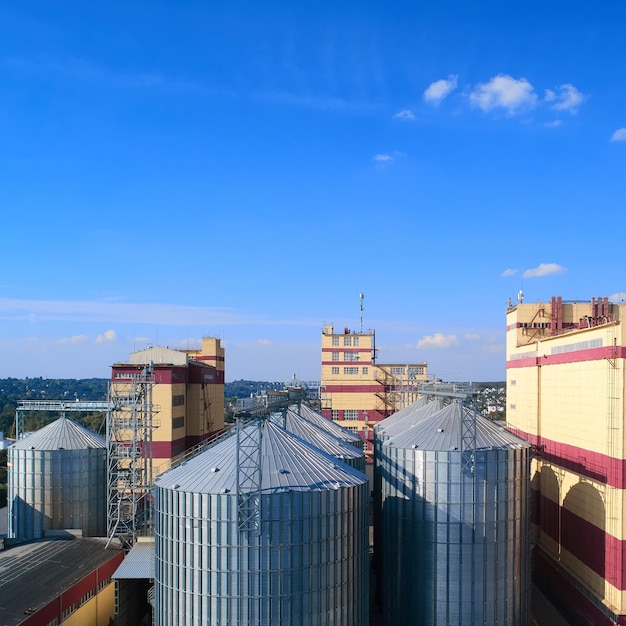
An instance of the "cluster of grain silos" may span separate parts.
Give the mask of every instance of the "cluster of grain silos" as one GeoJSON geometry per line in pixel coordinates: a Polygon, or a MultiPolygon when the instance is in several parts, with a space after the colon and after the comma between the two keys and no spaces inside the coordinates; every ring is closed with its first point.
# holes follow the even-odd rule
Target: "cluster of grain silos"
{"type": "Polygon", "coordinates": [[[8,447],[8,537],[20,539],[39,539],[48,531],[67,529],[80,529],[84,536],[104,536],[106,532],[106,485],[107,455],[105,439],[73,421],[63,417],[8,447]]]}
{"type": "Polygon", "coordinates": [[[367,475],[285,429],[271,419],[239,426],[240,432],[157,478],[155,486],[155,625],[160,626],[186,624],[322,626],[366,626],[369,613],[369,574],[368,525],[369,489],[367,475]]]}
{"type": "Polygon", "coordinates": [[[380,424],[375,432],[377,501],[377,552],[385,623],[397,626],[418,624],[467,626],[480,624],[526,626],[530,615],[530,488],[529,479],[530,445],[456,400],[446,406],[425,404],[380,424]]]}

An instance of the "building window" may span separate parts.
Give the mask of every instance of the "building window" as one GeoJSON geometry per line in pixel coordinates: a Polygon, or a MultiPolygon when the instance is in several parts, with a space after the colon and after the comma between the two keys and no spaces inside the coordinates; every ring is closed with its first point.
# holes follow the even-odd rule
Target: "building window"
{"type": "Polygon", "coordinates": [[[510,409],[514,410],[516,409],[516,405],[514,404],[510,404],[510,409]]]}
{"type": "Polygon", "coordinates": [[[344,346],[351,346],[352,344],[352,337],[350,336],[344,336],[344,346]]]}
{"type": "Polygon", "coordinates": [[[346,420],[353,421],[358,420],[358,410],[354,409],[349,409],[344,411],[344,420],[346,420]]]}
{"type": "Polygon", "coordinates": [[[337,351],[338,352],[333,351],[332,354],[332,360],[335,361],[339,361],[339,352],[337,351]]]}
{"type": "Polygon", "coordinates": [[[172,406],[183,406],[185,403],[185,398],[184,394],[179,394],[181,395],[174,395],[172,398],[172,406]]]}
{"type": "Polygon", "coordinates": [[[357,336],[356,335],[353,339],[353,345],[355,346],[359,346],[359,339],[361,339],[357,336]]]}
{"type": "Polygon", "coordinates": [[[339,337],[337,336],[333,336],[332,339],[332,346],[339,346],[339,337]]]}
{"type": "Polygon", "coordinates": [[[345,427],[348,431],[353,433],[358,434],[359,429],[358,426],[345,426],[345,427]]]}
{"type": "Polygon", "coordinates": [[[362,373],[363,375],[367,375],[368,373],[368,367],[363,367],[362,369],[362,373]]]}
{"type": "Polygon", "coordinates": [[[424,368],[422,367],[409,367],[408,369],[408,373],[409,377],[413,377],[417,375],[423,375],[424,373],[424,368]]]}
{"type": "Polygon", "coordinates": [[[511,381],[510,379],[510,385],[514,386],[515,384],[516,386],[516,380],[512,379],[511,381]]]}
{"type": "Polygon", "coordinates": [[[402,375],[406,372],[405,371],[404,367],[391,367],[390,369],[390,373],[393,375],[402,375]]]}
{"type": "Polygon", "coordinates": [[[368,452],[369,448],[369,445],[367,440],[364,440],[362,444],[362,448],[364,452],[368,452]]]}
{"type": "Polygon", "coordinates": [[[335,366],[333,366],[331,371],[333,375],[339,375],[340,371],[340,368],[335,366]]]}
{"type": "Polygon", "coordinates": [[[337,410],[332,410],[332,420],[338,420],[339,418],[339,411],[337,410]]]}
{"type": "Polygon", "coordinates": [[[344,361],[348,361],[350,362],[359,360],[359,354],[355,352],[344,352],[344,361]]]}
{"type": "Polygon", "coordinates": [[[359,367],[344,367],[344,375],[357,375],[359,371],[359,367]]]}
{"type": "Polygon", "coordinates": [[[185,420],[184,416],[179,416],[181,417],[176,417],[172,419],[172,428],[175,429],[179,428],[183,428],[185,420]]]}

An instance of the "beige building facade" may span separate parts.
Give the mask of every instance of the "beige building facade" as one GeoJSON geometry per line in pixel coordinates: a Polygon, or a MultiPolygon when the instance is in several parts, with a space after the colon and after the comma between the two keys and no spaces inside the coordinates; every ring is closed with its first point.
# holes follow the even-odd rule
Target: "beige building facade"
{"type": "Polygon", "coordinates": [[[321,363],[321,413],[351,431],[360,435],[364,442],[364,450],[371,455],[373,442],[373,425],[419,398],[417,384],[428,379],[427,363],[381,364],[377,362],[376,336],[374,330],[354,331],[346,327],[337,333],[332,325],[326,324],[322,330],[321,363]]]}
{"type": "Polygon", "coordinates": [[[178,350],[162,347],[155,347],[132,353],[128,362],[112,365],[111,385],[125,385],[137,378],[146,365],[151,364],[153,373],[152,399],[154,427],[152,433],[152,468],[155,476],[170,467],[171,461],[176,459],[186,450],[220,432],[224,426],[224,379],[225,371],[224,350],[219,339],[203,338],[201,348],[196,350],[178,350]]]}
{"type": "Polygon", "coordinates": [[[553,297],[550,303],[520,303],[507,309],[506,354],[507,376],[507,421],[511,429],[532,443],[536,451],[532,473],[532,521],[536,545],[533,556],[534,575],[542,588],[566,613],[572,624],[626,624],[626,527],[625,504],[626,487],[625,412],[626,306],[603,297],[582,301],[563,301],[561,297],[553,297]]]}

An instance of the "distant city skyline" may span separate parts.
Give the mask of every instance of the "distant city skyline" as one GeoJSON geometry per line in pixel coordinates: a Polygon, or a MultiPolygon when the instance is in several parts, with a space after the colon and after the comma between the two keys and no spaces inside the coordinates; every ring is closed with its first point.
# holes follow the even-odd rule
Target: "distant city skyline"
{"type": "Polygon", "coordinates": [[[375,328],[380,362],[428,362],[430,375],[449,380],[505,380],[505,310],[522,288],[527,302],[606,296],[619,303],[626,295],[621,237],[626,189],[626,85],[618,77],[626,58],[622,29],[626,8],[617,3],[593,14],[578,5],[526,3],[522,14],[513,5],[442,2],[430,7],[403,1],[389,5],[323,2],[305,6],[247,2],[167,5],[111,3],[95,8],[79,2],[0,6],[0,202],[4,237],[0,249],[0,377],[107,378],[112,364],[149,345],[196,348],[202,336],[221,337],[226,351],[226,380],[319,380],[322,325],[359,330],[359,292],[365,293],[364,328],[375,328]]]}

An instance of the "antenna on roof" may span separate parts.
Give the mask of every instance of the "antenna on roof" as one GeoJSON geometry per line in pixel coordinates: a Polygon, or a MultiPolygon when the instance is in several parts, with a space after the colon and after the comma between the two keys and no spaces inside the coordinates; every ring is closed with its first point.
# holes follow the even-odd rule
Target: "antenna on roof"
{"type": "Polygon", "coordinates": [[[364,295],[362,292],[359,294],[360,300],[360,332],[362,335],[363,331],[363,320],[364,300],[364,295]]]}

